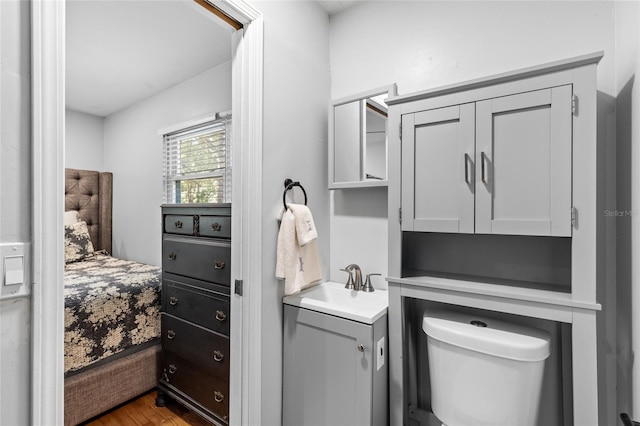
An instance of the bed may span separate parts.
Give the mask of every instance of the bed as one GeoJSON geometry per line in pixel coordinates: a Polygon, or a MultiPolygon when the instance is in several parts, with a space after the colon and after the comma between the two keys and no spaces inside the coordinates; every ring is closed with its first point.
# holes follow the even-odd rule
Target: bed
{"type": "Polygon", "coordinates": [[[65,425],[76,425],[154,388],[158,382],[160,369],[159,317],[161,273],[158,267],[111,257],[112,239],[111,235],[112,173],[72,169],[65,170],[65,350],[64,411],[65,425]]]}

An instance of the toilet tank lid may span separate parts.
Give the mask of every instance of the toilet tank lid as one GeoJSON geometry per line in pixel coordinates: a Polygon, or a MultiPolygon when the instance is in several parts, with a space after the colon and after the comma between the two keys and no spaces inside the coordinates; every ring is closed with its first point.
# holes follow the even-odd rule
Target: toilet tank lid
{"type": "Polygon", "coordinates": [[[423,321],[423,331],[431,338],[459,347],[495,356],[520,361],[531,362],[542,361],[550,355],[550,335],[546,331],[534,328],[464,313],[441,311],[433,312],[429,311],[424,314],[423,321]]]}

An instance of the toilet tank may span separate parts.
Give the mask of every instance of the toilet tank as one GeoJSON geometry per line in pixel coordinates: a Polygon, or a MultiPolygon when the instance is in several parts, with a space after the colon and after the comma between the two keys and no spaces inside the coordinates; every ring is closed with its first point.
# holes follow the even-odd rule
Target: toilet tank
{"type": "Polygon", "coordinates": [[[427,336],[428,359],[430,374],[432,412],[447,426],[472,425],[511,426],[534,426],[536,422],[545,361],[550,353],[550,334],[542,330],[469,314],[445,311],[435,312],[425,312],[423,320],[423,330],[427,336]]]}

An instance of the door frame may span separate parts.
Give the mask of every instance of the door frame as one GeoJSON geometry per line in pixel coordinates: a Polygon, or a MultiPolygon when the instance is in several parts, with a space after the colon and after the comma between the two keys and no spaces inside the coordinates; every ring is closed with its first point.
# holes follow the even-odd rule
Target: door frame
{"type": "MultiPolygon", "coordinates": [[[[63,332],[64,328],[63,280],[64,270],[63,250],[65,97],[65,1],[32,0],[31,8],[32,66],[32,167],[33,232],[31,355],[31,424],[64,424],[63,332]]],[[[232,102],[234,145],[239,163],[234,164],[234,214],[232,223],[234,247],[232,255],[234,259],[233,279],[244,281],[244,294],[231,296],[233,325],[231,351],[233,358],[241,361],[232,367],[230,418],[241,419],[233,424],[259,424],[261,402],[261,366],[257,357],[250,358],[249,353],[259,353],[261,341],[258,331],[261,322],[260,291],[262,232],[261,210],[263,90],[263,23],[261,14],[242,0],[205,0],[244,25],[232,36],[236,49],[232,64],[232,102]]]]}

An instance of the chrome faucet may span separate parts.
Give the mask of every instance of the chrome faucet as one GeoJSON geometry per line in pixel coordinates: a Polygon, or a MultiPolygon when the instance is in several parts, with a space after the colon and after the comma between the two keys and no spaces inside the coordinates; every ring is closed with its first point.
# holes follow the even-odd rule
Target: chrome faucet
{"type": "Polygon", "coordinates": [[[360,267],[356,264],[351,264],[347,266],[346,265],[345,269],[350,275],[351,277],[351,272],[355,270],[355,279],[352,281],[353,285],[353,289],[357,291],[361,289],[362,285],[362,275],[360,267]]]}
{"type": "Polygon", "coordinates": [[[372,285],[370,276],[380,276],[380,273],[375,273],[367,274],[365,282],[363,284],[362,277],[362,272],[360,268],[357,264],[351,264],[340,270],[348,273],[348,278],[345,287],[347,289],[367,292],[371,292],[376,291],[372,285]],[[355,270],[355,278],[354,280],[353,273],[355,270]]]}

